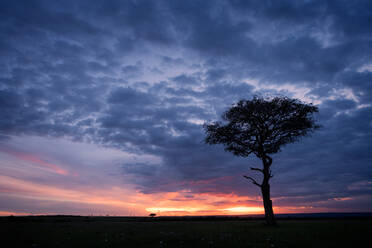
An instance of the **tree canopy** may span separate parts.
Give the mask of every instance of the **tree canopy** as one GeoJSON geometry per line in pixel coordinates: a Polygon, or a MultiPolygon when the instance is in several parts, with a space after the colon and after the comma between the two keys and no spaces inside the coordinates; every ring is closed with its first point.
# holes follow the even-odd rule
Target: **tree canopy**
{"type": "Polygon", "coordinates": [[[232,152],[238,156],[246,157],[252,153],[260,158],[265,154],[270,154],[277,153],[283,145],[297,141],[300,137],[305,136],[320,126],[315,123],[312,113],[318,112],[318,108],[310,104],[305,104],[298,100],[285,97],[276,97],[271,100],[267,100],[261,97],[256,96],[251,100],[241,100],[223,113],[222,118],[225,123],[221,122],[216,122],[209,124],[205,124],[204,128],[207,134],[205,141],[209,144],[224,144],[227,151],[232,152]]]}

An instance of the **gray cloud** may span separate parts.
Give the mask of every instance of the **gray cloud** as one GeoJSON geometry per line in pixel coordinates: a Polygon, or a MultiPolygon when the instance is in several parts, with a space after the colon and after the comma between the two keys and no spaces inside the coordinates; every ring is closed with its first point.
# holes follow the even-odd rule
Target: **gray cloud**
{"type": "MultiPolygon", "coordinates": [[[[5,1],[0,4],[0,113],[0,141],[6,142],[8,135],[31,135],[67,137],[77,140],[84,140],[141,154],[153,154],[162,158],[161,164],[122,164],[123,175],[137,175],[132,182],[142,191],[148,193],[186,189],[196,192],[220,192],[242,194],[253,194],[257,191],[240,177],[247,172],[248,163],[259,163],[254,159],[244,160],[222,152],[222,147],[207,147],[203,142],[202,122],[217,119],[222,112],[238,99],[266,93],[296,95],[297,87],[309,89],[303,95],[319,101],[320,113],[318,117],[323,128],[312,137],[284,148],[282,153],[275,156],[274,196],[282,196],[295,203],[292,197],[307,196],[299,203],[314,202],[340,197],[357,197],[372,194],[370,187],[356,189],[351,186],[371,180],[371,128],[372,118],[371,103],[371,30],[372,7],[370,1],[279,1],[124,1],[64,1],[63,5],[46,1],[5,1]]],[[[277,203],[288,204],[284,198],[277,203]]]]}

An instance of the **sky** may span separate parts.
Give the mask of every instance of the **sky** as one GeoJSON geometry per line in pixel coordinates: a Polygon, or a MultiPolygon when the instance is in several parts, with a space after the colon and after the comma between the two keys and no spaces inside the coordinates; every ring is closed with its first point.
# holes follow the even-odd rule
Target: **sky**
{"type": "Polygon", "coordinates": [[[183,1],[166,0],[154,1],[83,1],[10,1],[0,2],[0,215],[51,214],[144,216],[152,213],[170,215],[263,214],[260,189],[241,175],[260,177],[248,168],[262,164],[256,157],[241,158],[224,151],[221,145],[211,146],[204,143],[203,123],[219,120],[222,113],[240,99],[250,99],[256,95],[265,97],[286,96],[313,104],[320,109],[315,118],[322,128],[296,143],[287,145],[273,156],[271,194],[275,213],[342,212],[372,212],[372,2],[368,0],[310,1],[223,0],[183,1]]]}

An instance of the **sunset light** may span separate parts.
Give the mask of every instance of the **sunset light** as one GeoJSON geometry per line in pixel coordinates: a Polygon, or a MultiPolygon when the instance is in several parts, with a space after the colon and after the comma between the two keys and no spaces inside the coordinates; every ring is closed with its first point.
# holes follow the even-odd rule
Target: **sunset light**
{"type": "Polygon", "coordinates": [[[238,206],[240,207],[234,207],[223,209],[223,211],[226,211],[234,213],[244,213],[248,214],[257,213],[263,213],[263,208],[261,207],[244,207],[238,206]]]}

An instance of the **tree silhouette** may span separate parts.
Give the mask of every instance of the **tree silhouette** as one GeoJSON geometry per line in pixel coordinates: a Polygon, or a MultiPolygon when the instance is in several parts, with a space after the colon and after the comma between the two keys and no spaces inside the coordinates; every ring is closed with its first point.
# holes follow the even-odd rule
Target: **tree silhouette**
{"type": "Polygon", "coordinates": [[[221,115],[224,122],[214,122],[204,124],[204,129],[206,133],[205,143],[210,144],[223,144],[226,151],[232,152],[235,156],[247,157],[252,153],[262,161],[262,168],[251,167],[251,170],[260,172],[264,175],[261,183],[249,176],[243,176],[260,188],[262,195],[266,221],[267,225],[274,225],[276,224],[270,196],[270,186],[269,181],[273,176],[270,168],[272,164],[272,159],[269,155],[279,152],[282,146],[286,144],[298,141],[300,137],[305,136],[319,127],[315,122],[312,114],[318,112],[318,108],[310,104],[306,104],[296,99],[292,99],[285,97],[276,97],[270,100],[255,96],[252,100],[241,100],[221,115]]]}

